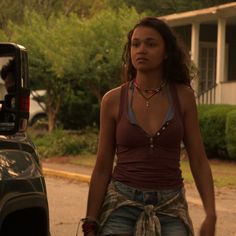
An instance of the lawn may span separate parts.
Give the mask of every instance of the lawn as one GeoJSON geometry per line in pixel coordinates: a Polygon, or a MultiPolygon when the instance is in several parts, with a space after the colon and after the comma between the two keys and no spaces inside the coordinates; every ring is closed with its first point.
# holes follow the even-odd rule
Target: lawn
{"type": "MultiPolygon", "coordinates": [[[[212,170],[214,182],[216,187],[223,187],[236,188],[236,162],[232,162],[219,160],[210,160],[210,165],[212,170]]],[[[77,164],[85,166],[93,167],[95,163],[96,156],[94,155],[80,155],[82,156],[73,157],[70,162],[74,164],[77,164]]],[[[193,178],[190,169],[189,164],[187,160],[182,160],[181,163],[181,167],[184,180],[189,183],[193,183],[193,178]]]]}
{"type": "MultiPolygon", "coordinates": [[[[236,188],[236,163],[234,162],[229,162],[218,160],[210,160],[210,164],[212,171],[215,187],[225,187],[236,188]]],[[[187,160],[183,160],[182,162],[181,160],[181,167],[184,179],[186,179],[184,180],[191,183],[193,182],[193,178],[190,169],[189,164],[187,160]]]]}

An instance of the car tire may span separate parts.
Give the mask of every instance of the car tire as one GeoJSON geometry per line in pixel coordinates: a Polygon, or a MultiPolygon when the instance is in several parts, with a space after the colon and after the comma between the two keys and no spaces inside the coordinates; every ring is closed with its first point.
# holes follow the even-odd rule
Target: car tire
{"type": "Polygon", "coordinates": [[[44,129],[48,127],[48,119],[46,114],[42,113],[43,114],[38,114],[32,118],[32,119],[29,124],[31,127],[36,128],[42,128],[44,129]]]}

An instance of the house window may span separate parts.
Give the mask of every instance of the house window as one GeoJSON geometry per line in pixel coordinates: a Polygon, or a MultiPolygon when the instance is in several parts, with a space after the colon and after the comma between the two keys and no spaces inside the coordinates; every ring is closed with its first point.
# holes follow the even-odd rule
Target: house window
{"type": "Polygon", "coordinates": [[[199,61],[199,71],[200,75],[199,86],[199,91],[200,93],[206,91],[210,89],[215,86],[216,80],[216,53],[217,55],[216,47],[216,43],[212,43],[200,42],[199,61]]]}

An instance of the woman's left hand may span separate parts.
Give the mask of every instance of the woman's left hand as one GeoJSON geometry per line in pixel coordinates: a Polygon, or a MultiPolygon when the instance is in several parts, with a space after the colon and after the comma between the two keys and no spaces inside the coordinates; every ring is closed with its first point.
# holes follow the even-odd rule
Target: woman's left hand
{"type": "Polygon", "coordinates": [[[207,216],[203,222],[200,229],[200,236],[215,236],[215,232],[216,220],[216,216],[207,216]]]}

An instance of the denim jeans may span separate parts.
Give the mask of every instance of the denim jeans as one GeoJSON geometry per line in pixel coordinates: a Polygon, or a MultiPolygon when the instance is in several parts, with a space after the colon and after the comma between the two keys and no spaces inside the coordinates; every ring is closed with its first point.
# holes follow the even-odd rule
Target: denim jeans
{"type": "MultiPolygon", "coordinates": [[[[137,208],[128,206],[124,206],[113,211],[106,222],[102,231],[100,235],[115,235],[124,234],[133,235],[135,227],[136,222],[142,210],[137,208]]],[[[118,191],[130,199],[136,201],[140,202],[145,205],[150,204],[154,205],[163,203],[170,199],[180,191],[182,190],[180,189],[153,191],[143,191],[126,185],[118,181],[114,181],[113,183],[118,191]]],[[[187,231],[183,222],[179,218],[162,215],[157,215],[159,219],[161,226],[161,236],[188,236],[187,231]]]]}

